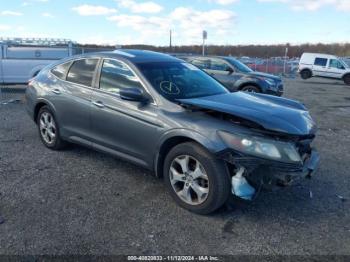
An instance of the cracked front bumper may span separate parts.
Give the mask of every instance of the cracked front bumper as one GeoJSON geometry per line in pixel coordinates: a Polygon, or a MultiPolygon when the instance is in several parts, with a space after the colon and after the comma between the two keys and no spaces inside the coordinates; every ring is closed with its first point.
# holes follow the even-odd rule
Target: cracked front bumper
{"type": "Polygon", "coordinates": [[[291,182],[299,178],[307,177],[311,177],[317,170],[319,165],[320,159],[319,153],[313,148],[309,153],[305,154],[303,158],[303,162],[293,163],[288,163],[269,160],[252,156],[247,156],[233,150],[229,150],[220,154],[219,157],[223,159],[227,162],[235,166],[240,167],[238,166],[244,167],[247,171],[246,177],[260,185],[261,181],[265,184],[271,184],[273,183],[278,184],[287,185],[291,182]]]}
{"type": "Polygon", "coordinates": [[[303,173],[305,173],[310,176],[314,174],[317,170],[319,166],[320,161],[320,157],[318,152],[316,150],[312,150],[311,154],[308,157],[304,162],[303,169],[303,173]]]}

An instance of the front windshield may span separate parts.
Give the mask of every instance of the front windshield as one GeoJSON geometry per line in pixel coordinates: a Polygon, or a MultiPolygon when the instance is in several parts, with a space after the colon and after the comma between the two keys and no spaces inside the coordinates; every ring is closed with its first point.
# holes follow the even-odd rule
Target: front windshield
{"type": "Polygon", "coordinates": [[[346,68],[350,68],[350,67],[344,60],[340,59],[339,58],[340,63],[346,68]]]}
{"type": "Polygon", "coordinates": [[[181,99],[194,98],[215,95],[229,92],[218,82],[201,70],[191,64],[184,62],[153,62],[151,63],[141,63],[137,64],[138,68],[155,89],[160,94],[167,99],[173,101],[177,99],[181,99]]]}
{"type": "Polygon", "coordinates": [[[253,71],[253,70],[241,62],[235,59],[231,58],[227,58],[227,61],[232,65],[239,71],[243,73],[248,73],[253,71]]]}

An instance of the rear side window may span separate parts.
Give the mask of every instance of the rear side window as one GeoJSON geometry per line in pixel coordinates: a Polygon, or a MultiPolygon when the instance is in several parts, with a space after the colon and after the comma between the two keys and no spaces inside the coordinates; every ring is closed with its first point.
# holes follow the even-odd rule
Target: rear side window
{"type": "Polygon", "coordinates": [[[204,59],[196,59],[191,62],[191,63],[201,69],[210,69],[210,62],[207,58],[206,60],[204,59]]]}
{"type": "Polygon", "coordinates": [[[75,83],[87,86],[91,86],[96,66],[98,62],[98,59],[83,59],[73,62],[73,63],[69,70],[66,80],[75,83]]]}
{"type": "Polygon", "coordinates": [[[115,93],[119,93],[120,89],[135,88],[142,88],[142,85],[134,73],[123,63],[113,60],[105,59],[101,70],[100,83],[100,89],[110,92],[115,93]]]}
{"type": "Polygon", "coordinates": [[[71,64],[71,62],[67,62],[69,63],[66,63],[58,65],[51,70],[51,73],[55,75],[57,77],[63,80],[65,80],[66,75],[69,68],[71,64]]]}
{"type": "Polygon", "coordinates": [[[321,66],[326,66],[327,64],[328,59],[324,58],[316,58],[314,64],[314,65],[321,66]]]}

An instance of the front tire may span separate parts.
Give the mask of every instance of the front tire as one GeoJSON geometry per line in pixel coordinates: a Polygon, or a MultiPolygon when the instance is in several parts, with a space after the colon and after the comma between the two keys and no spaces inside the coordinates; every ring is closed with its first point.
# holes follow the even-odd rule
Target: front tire
{"type": "Polygon", "coordinates": [[[241,91],[255,93],[261,93],[260,89],[258,87],[250,85],[246,86],[244,86],[241,90],[241,91]]]}
{"type": "Polygon", "coordinates": [[[312,72],[309,70],[304,70],[300,72],[300,74],[301,78],[305,80],[311,78],[312,76],[312,72]]]}
{"type": "Polygon", "coordinates": [[[350,85],[350,74],[346,75],[343,77],[344,82],[346,85],[350,85]]]}
{"type": "Polygon", "coordinates": [[[217,159],[205,149],[196,143],[192,142],[176,145],[168,154],[165,159],[163,173],[166,186],[176,203],[182,207],[197,214],[208,214],[214,211],[223,205],[229,196],[231,186],[227,168],[224,162],[217,159]]]}
{"type": "Polygon", "coordinates": [[[37,119],[37,124],[40,137],[44,145],[49,148],[54,150],[58,150],[64,148],[65,144],[65,142],[61,139],[59,131],[59,127],[57,122],[55,119],[54,115],[48,106],[43,106],[39,111],[37,119]]]}

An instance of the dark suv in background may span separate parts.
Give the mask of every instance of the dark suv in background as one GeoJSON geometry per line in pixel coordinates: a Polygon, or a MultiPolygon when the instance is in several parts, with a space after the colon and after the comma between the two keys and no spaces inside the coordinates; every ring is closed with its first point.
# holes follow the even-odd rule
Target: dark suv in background
{"type": "Polygon", "coordinates": [[[280,77],[269,74],[254,71],[241,62],[231,57],[227,57],[189,56],[183,56],[178,58],[180,58],[189,62],[205,71],[220,82],[230,91],[242,91],[262,93],[279,96],[283,95],[283,84],[280,77]]]}

